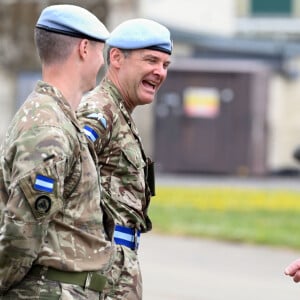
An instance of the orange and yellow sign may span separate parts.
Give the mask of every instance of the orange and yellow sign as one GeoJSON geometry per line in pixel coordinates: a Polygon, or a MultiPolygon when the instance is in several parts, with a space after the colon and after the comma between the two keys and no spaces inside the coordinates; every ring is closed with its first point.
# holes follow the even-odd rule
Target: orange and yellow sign
{"type": "Polygon", "coordinates": [[[183,106],[185,114],[190,117],[194,117],[213,118],[219,115],[220,107],[220,96],[218,90],[214,88],[198,87],[189,87],[184,90],[183,97],[183,106]]]}

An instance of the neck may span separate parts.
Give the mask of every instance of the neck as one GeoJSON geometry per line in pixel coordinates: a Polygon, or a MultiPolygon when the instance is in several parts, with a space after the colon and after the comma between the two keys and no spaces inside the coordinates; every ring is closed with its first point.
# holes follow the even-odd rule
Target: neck
{"type": "Polygon", "coordinates": [[[116,73],[109,69],[108,69],[107,73],[107,77],[116,87],[121,95],[123,101],[126,108],[131,115],[135,107],[131,104],[130,98],[127,92],[126,93],[126,89],[122,88],[122,86],[119,81],[116,73]]]}
{"type": "Polygon", "coordinates": [[[71,70],[67,72],[66,66],[59,66],[55,66],[47,67],[43,69],[43,80],[58,89],[62,94],[66,100],[70,105],[74,111],[76,110],[78,105],[81,100],[83,93],[81,89],[79,77],[75,75],[78,74],[71,70]]]}

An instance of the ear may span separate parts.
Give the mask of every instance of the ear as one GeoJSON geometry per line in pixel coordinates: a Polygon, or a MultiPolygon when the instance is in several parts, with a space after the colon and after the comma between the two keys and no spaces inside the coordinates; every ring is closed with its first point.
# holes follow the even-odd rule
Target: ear
{"type": "Polygon", "coordinates": [[[109,53],[110,57],[110,64],[117,68],[121,66],[122,62],[124,59],[124,55],[120,49],[116,48],[112,48],[109,53]]]}
{"type": "Polygon", "coordinates": [[[83,60],[87,56],[88,52],[89,41],[87,39],[84,39],[80,40],[78,51],[79,51],[79,55],[83,60]]]}

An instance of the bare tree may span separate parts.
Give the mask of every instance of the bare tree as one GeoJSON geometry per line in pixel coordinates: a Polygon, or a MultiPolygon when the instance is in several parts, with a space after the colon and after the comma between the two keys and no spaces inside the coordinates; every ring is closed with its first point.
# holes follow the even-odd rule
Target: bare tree
{"type": "MultiPolygon", "coordinates": [[[[42,1],[38,0],[1,0],[0,5],[0,67],[13,71],[21,70],[33,70],[39,67],[39,63],[38,58],[35,50],[33,36],[33,32],[36,22],[41,11],[46,6],[54,4],[61,4],[62,1],[46,0],[42,1]]],[[[108,0],[92,0],[80,1],[73,0],[71,1],[63,1],[63,3],[79,5],[86,8],[92,12],[104,23],[106,23],[108,12],[108,0]]]]}

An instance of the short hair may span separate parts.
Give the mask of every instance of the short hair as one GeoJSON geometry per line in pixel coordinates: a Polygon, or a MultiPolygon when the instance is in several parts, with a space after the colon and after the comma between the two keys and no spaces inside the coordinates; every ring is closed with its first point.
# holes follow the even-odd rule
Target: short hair
{"type": "MultiPolygon", "coordinates": [[[[107,47],[106,56],[106,61],[108,67],[110,64],[110,50],[113,48],[117,48],[115,47],[109,46],[107,47]]],[[[132,50],[128,49],[120,49],[118,48],[123,54],[125,57],[126,58],[131,54],[132,50]]]]}
{"type": "Polygon", "coordinates": [[[35,43],[41,62],[47,64],[58,63],[63,61],[67,59],[71,53],[73,49],[78,42],[79,39],[74,37],[69,36],[52,32],[39,28],[35,28],[35,43]]]}

